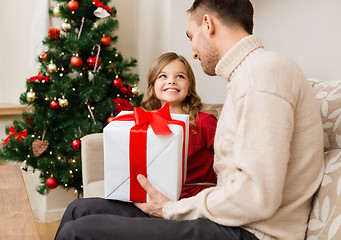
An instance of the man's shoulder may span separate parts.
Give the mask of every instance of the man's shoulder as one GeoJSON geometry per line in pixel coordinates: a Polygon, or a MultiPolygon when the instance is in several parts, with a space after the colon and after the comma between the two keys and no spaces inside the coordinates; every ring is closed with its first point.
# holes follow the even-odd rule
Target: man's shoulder
{"type": "Polygon", "coordinates": [[[255,67],[261,67],[265,68],[269,70],[276,69],[299,68],[298,64],[292,59],[289,57],[283,54],[262,48],[254,51],[254,53],[250,54],[250,59],[249,63],[253,65],[255,67]]]}

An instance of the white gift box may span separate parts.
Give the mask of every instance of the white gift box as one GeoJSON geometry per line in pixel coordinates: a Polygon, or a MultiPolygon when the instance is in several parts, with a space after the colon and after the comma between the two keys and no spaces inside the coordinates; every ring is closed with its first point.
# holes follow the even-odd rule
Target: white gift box
{"type": "MultiPolygon", "coordinates": [[[[162,193],[172,201],[177,201],[180,195],[186,176],[186,164],[188,147],[189,119],[188,115],[182,114],[171,114],[172,119],[184,122],[186,126],[185,134],[181,125],[173,124],[167,124],[172,132],[171,134],[163,135],[155,135],[150,125],[148,126],[146,144],[147,142],[146,159],[147,178],[153,187],[162,193]]],[[[135,125],[135,121],[123,121],[117,120],[109,123],[103,130],[104,144],[104,176],[105,198],[112,199],[130,201],[135,199],[130,199],[130,187],[129,147],[130,129],[135,125]]],[[[133,112],[123,111],[119,115],[124,115],[133,112]]],[[[149,201],[149,196],[147,195],[145,200],[149,201]]]]}

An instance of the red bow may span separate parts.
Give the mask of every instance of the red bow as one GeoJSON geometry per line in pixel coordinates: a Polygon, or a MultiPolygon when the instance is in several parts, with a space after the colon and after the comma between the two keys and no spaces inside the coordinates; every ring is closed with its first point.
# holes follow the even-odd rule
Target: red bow
{"type": "Polygon", "coordinates": [[[115,120],[124,121],[134,120],[134,121],[136,125],[135,126],[139,128],[144,127],[148,127],[149,123],[150,124],[153,130],[156,135],[163,135],[172,133],[168,125],[168,124],[167,120],[171,120],[172,119],[169,111],[169,105],[167,102],[162,108],[158,110],[154,110],[149,112],[137,107],[133,108],[134,113],[130,114],[121,115],[116,117],[115,120]]]}
{"type": "Polygon", "coordinates": [[[27,134],[27,130],[22,131],[20,132],[16,132],[14,127],[13,125],[9,128],[9,132],[10,134],[7,138],[3,140],[5,145],[7,144],[8,140],[12,137],[13,137],[17,136],[17,140],[20,141],[22,141],[23,138],[26,138],[27,134]]]}
{"type": "Polygon", "coordinates": [[[49,76],[42,76],[42,75],[41,71],[40,71],[37,76],[34,76],[29,78],[29,82],[33,82],[37,80],[41,81],[46,80],[44,81],[49,81],[50,77],[49,79],[49,76]]]}
{"type": "Polygon", "coordinates": [[[167,120],[167,119],[171,119],[171,115],[170,115],[168,103],[166,103],[161,109],[148,112],[140,108],[134,108],[134,119],[136,126],[141,126],[146,124],[147,126],[150,124],[153,130],[156,135],[163,135],[172,133],[168,125],[167,120]]]}
{"type": "Polygon", "coordinates": [[[101,3],[99,0],[93,0],[93,3],[98,7],[100,7],[106,10],[111,13],[113,13],[113,10],[107,6],[104,5],[102,1],[101,3]]]}

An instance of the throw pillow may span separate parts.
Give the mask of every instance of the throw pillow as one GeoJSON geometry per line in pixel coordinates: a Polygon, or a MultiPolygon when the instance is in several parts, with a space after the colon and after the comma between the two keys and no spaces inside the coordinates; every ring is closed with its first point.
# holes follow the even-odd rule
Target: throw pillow
{"type": "Polygon", "coordinates": [[[315,84],[312,91],[315,95],[315,97],[318,101],[320,106],[321,117],[323,122],[324,136],[324,145],[326,151],[328,150],[337,149],[341,148],[341,125],[340,127],[341,119],[341,81],[328,81],[324,82],[320,82],[315,84]]]}
{"type": "Polygon", "coordinates": [[[325,153],[325,173],[321,185],[314,198],[313,205],[308,224],[307,236],[306,240],[319,240],[317,239],[325,240],[340,239],[341,231],[341,158],[341,149],[333,150],[325,153]]]}

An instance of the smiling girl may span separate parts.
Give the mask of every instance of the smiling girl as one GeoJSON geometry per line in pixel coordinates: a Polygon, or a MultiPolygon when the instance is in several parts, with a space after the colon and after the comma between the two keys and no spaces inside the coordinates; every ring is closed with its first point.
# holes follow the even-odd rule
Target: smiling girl
{"type": "Polygon", "coordinates": [[[200,112],[202,105],[201,100],[196,91],[195,77],[190,65],[184,57],[172,52],[164,54],[157,58],[150,68],[147,79],[148,85],[146,93],[141,103],[142,107],[149,111],[161,108],[165,103],[169,103],[171,113],[182,114],[188,114],[190,124],[189,143],[187,165],[187,177],[179,199],[193,196],[202,190],[216,184],[216,175],[213,169],[213,161],[214,155],[213,146],[217,120],[214,115],[200,112]]]}

